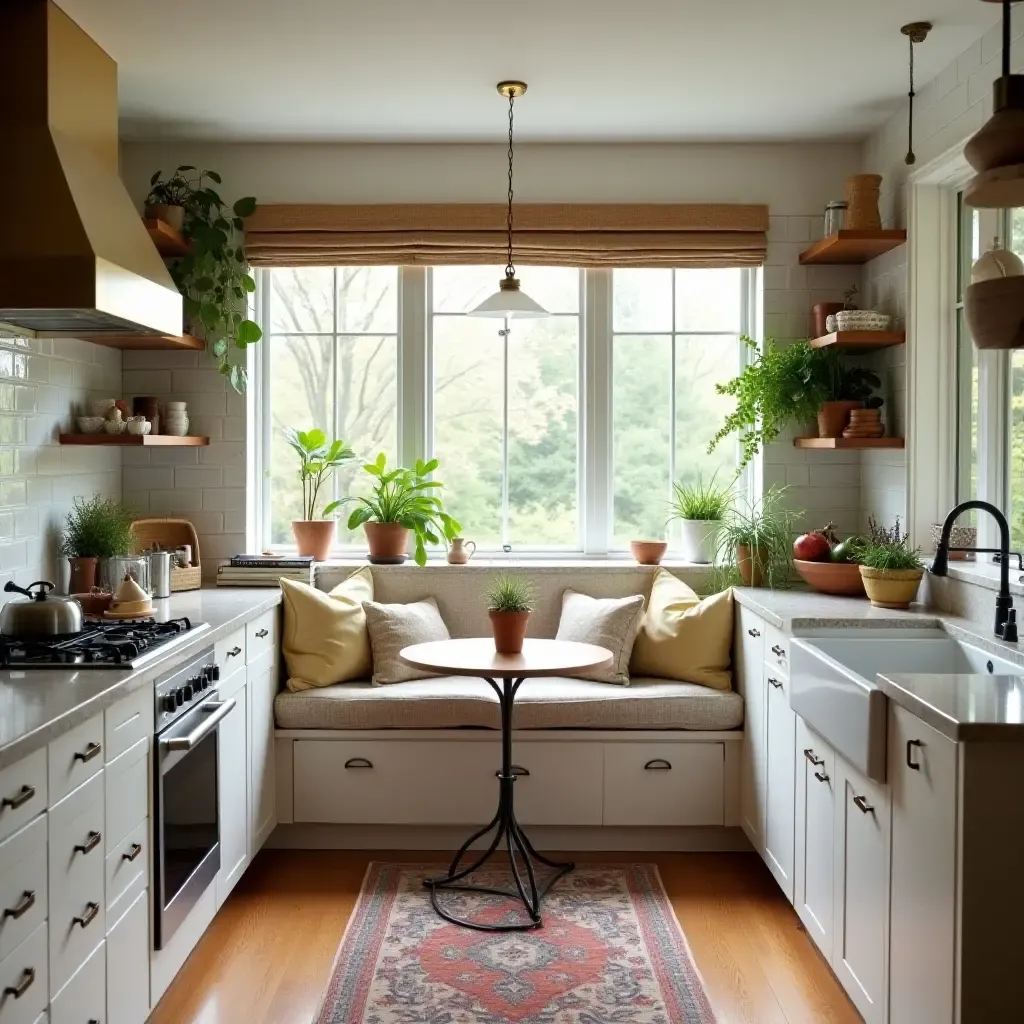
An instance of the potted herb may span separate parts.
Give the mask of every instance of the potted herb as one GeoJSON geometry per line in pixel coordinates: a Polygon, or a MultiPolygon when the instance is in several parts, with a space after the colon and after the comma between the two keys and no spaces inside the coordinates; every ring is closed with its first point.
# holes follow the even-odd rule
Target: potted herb
{"type": "Polygon", "coordinates": [[[733,504],[721,521],[716,534],[715,561],[727,579],[737,579],[746,586],[775,588],[788,585],[792,566],[792,541],[795,521],[800,513],[786,509],[783,504],[784,488],[771,487],[759,500],[733,504]]]}
{"type": "Polygon", "coordinates": [[[848,424],[852,410],[864,408],[879,409],[883,404],[883,399],[875,394],[875,390],[881,386],[880,378],[868,369],[847,367],[837,353],[831,350],[824,350],[818,372],[823,376],[827,394],[817,414],[819,437],[839,438],[848,424]]]}
{"type": "Polygon", "coordinates": [[[491,622],[496,652],[500,654],[521,654],[533,602],[533,590],[529,581],[522,577],[510,574],[500,574],[494,578],[487,590],[488,611],[491,622]]]}
{"type": "Polygon", "coordinates": [[[180,233],[183,228],[186,208],[192,195],[192,187],[185,173],[196,169],[189,165],[181,165],[166,179],[162,178],[162,172],[158,170],[152,176],[150,182],[150,191],[145,200],[145,217],[164,221],[180,233]]]}
{"type": "Polygon", "coordinates": [[[729,508],[732,498],[731,489],[717,486],[715,476],[705,485],[699,473],[695,483],[675,482],[670,519],[679,521],[682,554],[685,560],[700,564],[712,563],[714,557],[716,533],[729,508]]]}
{"type": "Polygon", "coordinates": [[[68,513],[60,544],[61,554],[68,558],[70,565],[69,594],[89,593],[96,584],[99,560],[112,557],[127,556],[134,550],[134,542],[131,527],[135,514],[131,508],[114,499],[97,494],[90,498],[74,497],[72,510],[68,513]]]}
{"type": "Polygon", "coordinates": [[[318,429],[303,431],[289,429],[285,431],[285,439],[301,459],[299,472],[302,488],[302,518],[291,522],[299,556],[311,556],[317,561],[325,561],[329,555],[335,536],[336,522],[330,515],[341,505],[342,501],[331,502],[324,508],[322,516],[318,516],[316,510],[322,485],[340,466],[357,458],[355,452],[340,439],[329,442],[325,433],[318,429]]]}
{"type": "Polygon", "coordinates": [[[381,563],[402,562],[407,556],[410,531],[415,539],[414,560],[421,566],[426,563],[426,543],[438,544],[443,540],[449,542],[460,534],[461,525],[444,511],[442,500],[434,491],[443,487],[441,482],[428,479],[440,464],[436,458],[425,463],[418,459],[414,469],[398,468],[389,471],[386,467],[386,456],[382,451],[375,461],[362,468],[377,480],[372,495],[346,499],[359,505],[349,516],[348,527],[352,531],[362,525],[368,540],[370,561],[381,563]]]}
{"type": "Polygon", "coordinates": [[[861,576],[871,603],[878,607],[893,609],[907,609],[917,594],[924,568],[919,551],[909,547],[909,536],[901,532],[898,516],[892,529],[880,527],[872,516],[869,520],[870,535],[857,555],[861,576]]]}

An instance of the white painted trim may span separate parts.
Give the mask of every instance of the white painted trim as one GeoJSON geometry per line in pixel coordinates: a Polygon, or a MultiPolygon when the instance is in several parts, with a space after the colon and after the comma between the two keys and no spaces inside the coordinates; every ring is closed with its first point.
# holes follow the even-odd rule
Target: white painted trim
{"type": "MultiPolygon", "coordinates": [[[[530,741],[599,743],[620,742],[741,743],[743,738],[743,730],[725,731],[665,730],[512,730],[513,743],[530,741]]],[[[276,740],[369,741],[406,741],[453,743],[498,743],[501,738],[499,729],[465,730],[389,729],[383,730],[275,729],[276,740]]]]}
{"type": "Polygon", "coordinates": [[[585,274],[585,292],[583,336],[584,342],[581,358],[581,422],[584,426],[584,436],[581,440],[580,465],[583,469],[581,516],[581,537],[585,557],[606,556],[609,552],[612,530],[612,460],[613,448],[612,425],[612,296],[611,269],[590,269],[585,274]]]}
{"type": "Polygon", "coordinates": [[[423,267],[405,267],[398,273],[398,357],[397,386],[399,447],[397,457],[400,465],[411,465],[419,458],[425,458],[431,443],[432,411],[431,349],[432,341],[427,310],[428,292],[428,269],[423,267]]]}

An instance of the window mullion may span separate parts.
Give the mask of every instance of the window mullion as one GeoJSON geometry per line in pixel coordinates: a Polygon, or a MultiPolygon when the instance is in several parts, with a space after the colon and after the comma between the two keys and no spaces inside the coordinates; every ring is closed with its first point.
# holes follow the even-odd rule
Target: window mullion
{"type": "Polygon", "coordinates": [[[589,269],[585,271],[583,342],[581,349],[581,373],[583,408],[581,418],[583,426],[580,455],[583,500],[581,510],[581,530],[584,553],[588,555],[605,555],[611,547],[613,450],[612,439],[612,271],[608,269],[589,269]]]}
{"type": "Polygon", "coordinates": [[[502,435],[502,483],[501,506],[501,524],[500,529],[502,545],[510,545],[509,520],[509,367],[509,342],[510,332],[509,321],[507,317],[503,322],[502,340],[503,344],[502,435]]]}
{"type": "Polygon", "coordinates": [[[419,458],[426,459],[433,446],[432,433],[432,382],[430,317],[428,311],[428,269],[423,267],[402,267],[399,272],[399,329],[397,343],[398,459],[400,465],[411,465],[419,458]]]}

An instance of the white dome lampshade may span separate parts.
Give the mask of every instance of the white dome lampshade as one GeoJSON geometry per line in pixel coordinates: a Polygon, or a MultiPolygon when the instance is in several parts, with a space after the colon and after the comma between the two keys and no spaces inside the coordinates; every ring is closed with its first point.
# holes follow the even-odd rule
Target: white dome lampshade
{"type": "Polygon", "coordinates": [[[499,290],[468,312],[469,316],[485,318],[510,319],[544,318],[551,314],[521,290],[518,278],[506,277],[499,282],[499,290]]]}

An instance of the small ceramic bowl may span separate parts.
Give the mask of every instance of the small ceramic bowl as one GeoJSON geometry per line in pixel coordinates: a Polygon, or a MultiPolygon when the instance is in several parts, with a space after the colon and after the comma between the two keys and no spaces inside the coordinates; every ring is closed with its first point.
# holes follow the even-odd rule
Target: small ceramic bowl
{"type": "Polygon", "coordinates": [[[664,556],[667,549],[667,543],[663,541],[654,541],[636,540],[631,542],[630,547],[635,560],[642,565],[658,565],[664,556]]]}
{"type": "Polygon", "coordinates": [[[104,432],[105,418],[102,416],[81,416],[76,418],[76,423],[79,431],[84,434],[98,434],[104,432]]]}
{"type": "Polygon", "coordinates": [[[115,404],[116,399],[110,398],[97,400],[90,403],[90,414],[95,417],[105,417],[108,412],[115,404]]]}
{"type": "Polygon", "coordinates": [[[126,421],[122,420],[106,420],[104,424],[105,433],[112,435],[119,435],[125,432],[127,425],[126,421]]]}
{"type": "Polygon", "coordinates": [[[142,416],[137,417],[133,416],[128,418],[126,422],[127,426],[127,430],[129,434],[140,436],[147,436],[151,431],[153,425],[142,416]]]}

